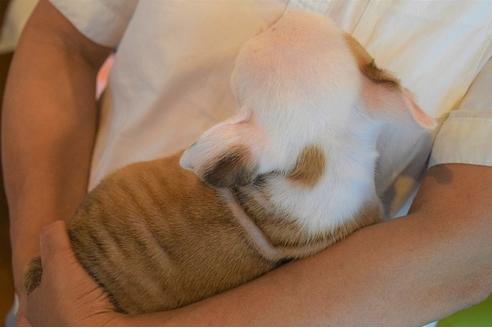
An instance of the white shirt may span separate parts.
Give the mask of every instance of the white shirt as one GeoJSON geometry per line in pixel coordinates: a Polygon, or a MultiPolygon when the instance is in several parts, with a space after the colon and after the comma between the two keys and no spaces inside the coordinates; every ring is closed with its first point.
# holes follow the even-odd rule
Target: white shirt
{"type": "Polygon", "coordinates": [[[3,53],[13,52],[25,24],[36,4],[38,0],[11,0],[8,5],[6,11],[3,24],[0,28],[0,54],[3,53]]]}
{"type": "MultiPolygon", "coordinates": [[[[131,162],[153,159],[171,154],[191,144],[203,131],[234,113],[235,105],[229,86],[229,79],[236,54],[245,41],[268,26],[290,8],[302,8],[316,11],[332,18],[341,28],[350,33],[373,55],[379,65],[394,72],[415,95],[420,106],[431,116],[443,120],[456,108],[492,54],[492,1],[482,0],[423,1],[309,0],[178,0],[155,1],[121,0],[50,0],[87,37],[97,43],[118,49],[110,78],[111,99],[104,107],[93,159],[90,183],[91,188],[108,173],[131,162]]],[[[452,112],[437,136],[430,161],[431,165],[453,162],[492,165],[492,100],[490,94],[492,67],[490,63],[458,111],[452,112]]],[[[420,135],[409,138],[396,129],[387,132],[377,176],[377,184],[390,216],[404,213],[421,177],[431,151],[432,141],[420,135]]]]}

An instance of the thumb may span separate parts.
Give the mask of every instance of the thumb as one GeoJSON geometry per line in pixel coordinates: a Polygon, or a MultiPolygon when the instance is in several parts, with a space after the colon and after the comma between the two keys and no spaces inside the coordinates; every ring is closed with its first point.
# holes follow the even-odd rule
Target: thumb
{"type": "Polygon", "coordinates": [[[51,261],[55,260],[60,256],[56,256],[62,254],[67,257],[67,254],[71,254],[71,244],[68,235],[65,222],[63,221],[56,221],[43,228],[40,234],[40,254],[44,264],[44,261],[49,259],[51,261]]]}

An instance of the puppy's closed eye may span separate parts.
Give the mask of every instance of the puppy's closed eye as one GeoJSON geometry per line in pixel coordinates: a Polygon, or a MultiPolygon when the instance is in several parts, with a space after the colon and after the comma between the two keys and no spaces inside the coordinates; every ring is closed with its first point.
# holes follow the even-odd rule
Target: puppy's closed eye
{"type": "Polygon", "coordinates": [[[249,150],[246,146],[233,146],[226,153],[222,154],[214,159],[207,165],[205,170],[202,174],[202,179],[209,184],[216,187],[229,187],[246,185],[252,183],[255,178],[257,170],[257,165],[255,165],[249,150]]]}

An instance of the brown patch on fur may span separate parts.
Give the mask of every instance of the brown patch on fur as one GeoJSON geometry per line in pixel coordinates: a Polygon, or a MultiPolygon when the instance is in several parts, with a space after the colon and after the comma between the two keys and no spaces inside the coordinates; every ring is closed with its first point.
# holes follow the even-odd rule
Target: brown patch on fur
{"type": "Polygon", "coordinates": [[[344,37],[350,49],[358,64],[360,70],[367,78],[375,83],[379,84],[383,84],[388,87],[393,88],[400,88],[399,80],[386,70],[379,68],[376,64],[374,60],[361,44],[354,38],[350,35],[346,33],[344,37]]]}
{"type": "Polygon", "coordinates": [[[298,157],[296,165],[292,172],[288,176],[289,179],[295,182],[309,187],[313,187],[320,179],[324,173],[326,164],[325,156],[322,149],[315,145],[311,145],[303,149],[301,153],[298,157]]]}
{"type": "Polygon", "coordinates": [[[213,186],[221,188],[225,187],[240,186],[249,184],[253,181],[256,169],[256,168],[251,159],[251,154],[249,150],[246,146],[235,146],[228,152],[213,161],[202,175],[204,181],[213,186]]]}

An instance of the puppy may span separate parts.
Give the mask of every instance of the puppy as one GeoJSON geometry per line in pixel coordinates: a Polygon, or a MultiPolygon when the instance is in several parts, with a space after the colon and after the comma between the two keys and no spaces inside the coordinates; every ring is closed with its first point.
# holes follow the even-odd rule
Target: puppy
{"type": "MultiPolygon", "coordinates": [[[[69,224],[69,233],[74,251],[81,264],[106,292],[119,311],[133,314],[173,309],[205,298],[247,282],[273,269],[286,261],[314,254],[362,227],[377,222],[381,216],[381,205],[375,190],[374,173],[377,156],[376,141],[385,125],[397,122],[428,128],[433,126],[433,120],[420,110],[410,95],[391,74],[377,67],[373,60],[356,40],[345,34],[326,18],[312,13],[295,11],[287,13],[273,25],[244,44],[237,58],[231,83],[239,107],[234,117],[211,128],[183,153],[167,158],[130,165],[108,176],[87,196],[69,224]]],[[[40,283],[42,273],[40,258],[34,260],[26,275],[25,287],[29,293],[40,283]]]]}

